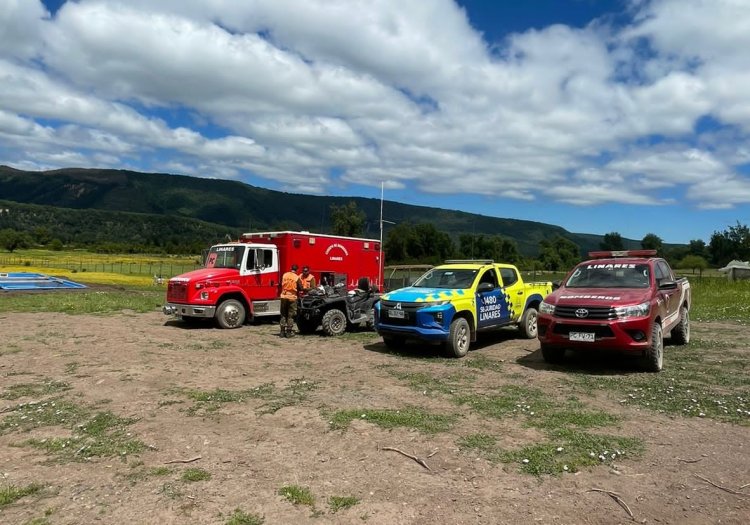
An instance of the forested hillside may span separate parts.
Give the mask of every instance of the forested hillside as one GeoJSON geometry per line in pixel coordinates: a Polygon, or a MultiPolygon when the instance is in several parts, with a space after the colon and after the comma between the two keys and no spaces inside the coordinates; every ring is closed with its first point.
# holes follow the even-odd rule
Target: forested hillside
{"type": "MultiPolygon", "coordinates": [[[[233,181],[116,170],[90,169],[66,169],[42,172],[23,171],[0,165],[0,200],[47,206],[43,208],[18,207],[18,213],[2,216],[0,227],[45,227],[63,241],[99,242],[110,237],[112,241],[135,244],[149,243],[192,244],[243,231],[275,229],[302,229],[324,233],[331,231],[330,210],[332,205],[341,206],[353,201],[366,215],[364,236],[379,236],[380,201],[376,199],[300,195],[264,189],[233,181]],[[51,211],[48,206],[71,211],[51,211]]],[[[598,248],[603,236],[571,233],[560,227],[537,222],[495,217],[385,201],[385,214],[388,220],[398,224],[409,223],[413,224],[430,223],[456,240],[462,234],[498,235],[515,241],[522,255],[533,256],[538,253],[540,241],[560,236],[572,241],[584,252],[598,248]]],[[[623,239],[626,248],[638,246],[638,241],[623,239]]]]}

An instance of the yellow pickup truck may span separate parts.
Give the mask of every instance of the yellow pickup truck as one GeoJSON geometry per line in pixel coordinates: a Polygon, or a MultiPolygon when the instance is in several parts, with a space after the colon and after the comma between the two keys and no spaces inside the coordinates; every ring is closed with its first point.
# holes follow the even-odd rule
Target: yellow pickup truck
{"type": "Polygon", "coordinates": [[[428,270],[410,286],[386,293],[375,306],[375,328],[389,348],[401,347],[408,339],[443,343],[448,354],[458,358],[467,354],[471,342],[475,341],[479,332],[515,324],[525,338],[537,338],[537,315],[539,304],[552,290],[552,282],[525,283],[515,265],[496,263],[490,260],[478,261],[460,261],[452,260],[428,270]]]}

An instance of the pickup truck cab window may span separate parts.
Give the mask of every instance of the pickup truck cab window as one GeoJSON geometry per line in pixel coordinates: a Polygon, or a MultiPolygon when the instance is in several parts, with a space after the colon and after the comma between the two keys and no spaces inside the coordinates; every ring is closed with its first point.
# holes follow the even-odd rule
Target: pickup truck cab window
{"type": "Polygon", "coordinates": [[[503,286],[510,286],[516,283],[519,279],[518,274],[514,269],[510,268],[501,268],[500,272],[503,284],[503,286]]]}
{"type": "Polygon", "coordinates": [[[452,289],[463,289],[470,288],[477,273],[477,270],[459,269],[434,269],[427,272],[414,282],[413,287],[452,289]]]}
{"type": "Polygon", "coordinates": [[[566,287],[571,288],[648,288],[650,283],[649,279],[650,271],[649,265],[644,263],[636,264],[583,264],[576,268],[567,281],[566,287]]]}

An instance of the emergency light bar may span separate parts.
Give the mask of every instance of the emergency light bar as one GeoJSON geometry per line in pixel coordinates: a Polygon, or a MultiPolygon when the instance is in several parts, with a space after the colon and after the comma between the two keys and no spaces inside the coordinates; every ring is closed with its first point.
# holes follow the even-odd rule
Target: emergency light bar
{"type": "Polygon", "coordinates": [[[625,257],[652,257],[657,255],[657,250],[621,250],[617,251],[597,251],[589,252],[588,256],[593,259],[595,259],[625,257]]]}

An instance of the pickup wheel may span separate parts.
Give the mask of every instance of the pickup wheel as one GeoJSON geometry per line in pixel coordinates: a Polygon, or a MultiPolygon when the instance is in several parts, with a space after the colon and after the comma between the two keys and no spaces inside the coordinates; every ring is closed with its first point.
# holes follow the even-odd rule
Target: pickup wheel
{"type": "Polygon", "coordinates": [[[321,322],[324,333],[330,336],[339,336],[345,333],[347,326],[347,319],[345,314],[340,310],[335,308],[326,312],[323,317],[321,322]]]}
{"type": "Polygon", "coordinates": [[[643,368],[647,371],[652,372],[660,372],[663,367],[663,335],[662,328],[660,323],[654,323],[652,330],[651,343],[642,359],[643,368]]]}
{"type": "Polygon", "coordinates": [[[216,321],[219,327],[226,329],[232,329],[241,327],[244,323],[246,318],[246,311],[244,306],[240,301],[233,299],[227,299],[218,306],[215,316],[216,321]]]}
{"type": "Polygon", "coordinates": [[[449,338],[446,344],[446,351],[452,356],[457,358],[464,357],[467,353],[469,348],[471,335],[469,324],[465,318],[460,317],[454,319],[450,327],[449,338]]]}
{"type": "Polygon", "coordinates": [[[392,350],[398,350],[403,348],[405,344],[405,338],[401,336],[385,335],[383,337],[383,341],[386,347],[392,350]]]}
{"type": "Polygon", "coordinates": [[[537,309],[533,307],[529,307],[524,312],[519,323],[519,331],[522,336],[528,339],[532,339],[536,338],[538,329],[537,326],[538,314],[537,309]]]}
{"type": "Polygon", "coordinates": [[[683,306],[681,309],[680,320],[678,324],[671,332],[671,340],[678,345],[684,345],[689,343],[690,337],[690,328],[689,313],[687,308],[683,306]]]}
{"type": "Polygon", "coordinates": [[[541,350],[542,356],[545,362],[553,364],[558,364],[564,361],[566,349],[558,347],[552,347],[547,345],[541,344],[541,350]]]}

